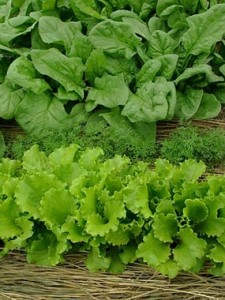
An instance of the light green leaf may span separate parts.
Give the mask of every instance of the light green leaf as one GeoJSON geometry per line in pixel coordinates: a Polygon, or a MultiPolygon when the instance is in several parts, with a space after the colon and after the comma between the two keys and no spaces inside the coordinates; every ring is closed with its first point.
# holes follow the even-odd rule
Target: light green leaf
{"type": "Polygon", "coordinates": [[[68,217],[67,222],[62,225],[61,230],[62,233],[67,233],[67,239],[68,239],[73,243],[88,242],[89,238],[89,236],[84,232],[84,228],[77,224],[77,221],[72,217],[68,217]]]}
{"type": "Polygon", "coordinates": [[[128,87],[127,86],[124,81],[124,78],[122,74],[115,76],[113,76],[106,74],[100,78],[96,78],[95,81],[95,87],[90,89],[86,100],[87,104],[86,108],[88,112],[89,111],[93,110],[97,105],[102,105],[106,107],[111,108],[115,107],[119,105],[125,105],[128,99],[129,91],[128,87]]]}
{"type": "MultiPolygon", "coordinates": [[[[103,197],[101,203],[102,201],[103,210],[102,217],[99,213],[94,213],[87,218],[86,231],[93,236],[99,236],[103,237],[108,233],[111,231],[117,231],[119,226],[119,219],[125,217],[126,213],[124,205],[122,201],[117,195],[116,192],[113,196],[109,196],[107,192],[102,192],[102,196],[101,194],[100,197],[103,197]]],[[[96,211],[97,209],[98,204],[96,202],[96,211]]]]}
{"type": "Polygon", "coordinates": [[[185,202],[186,207],[185,207],[183,211],[183,215],[195,223],[199,223],[207,219],[208,215],[208,209],[206,205],[202,200],[196,199],[187,199],[185,202]]]}
{"type": "Polygon", "coordinates": [[[21,214],[20,208],[19,207],[16,202],[11,198],[9,198],[0,203],[0,238],[2,239],[15,238],[22,234],[24,229],[24,228],[20,226],[21,214]]]}
{"type": "Polygon", "coordinates": [[[50,87],[47,82],[43,79],[38,78],[38,73],[35,69],[32,63],[29,59],[24,56],[21,56],[13,61],[9,67],[7,71],[7,75],[6,76],[7,80],[11,82],[13,84],[15,84],[25,89],[31,90],[33,92],[37,94],[41,94],[45,91],[49,89],[50,89],[50,87]]]}
{"type": "Polygon", "coordinates": [[[186,52],[186,56],[192,54],[197,56],[203,52],[210,53],[211,47],[217,42],[222,39],[222,37],[225,32],[224,24],[225,22],[225,4],[219,4],[213,6],[205,12],[188,17],[187,20],[189,26],[189,30],[182,36],[181,41],[183,44],[186,52]]]}
{"type": "Polygon", "coordinates": [[[224,200],[222,198],[211,196],[209,196],[204,198],[204,202],[207,207],[208,211],[208,215],[207,219],[200,223],[196,225],[196,231],[203,233],[209,236],[209,237],[214,236],[220,237],[224,232],[225,230],[225,218],[221,217],[218,216],[219,210],[224,208],[225,206],[224,200]]]}
{"type": "Polygon", "coordinates": [[[39,150],[39,146],[38,145],[34,145],[28,150],[24,153],[22,165],[25,170],[30,173],[34,173],[42,171],[47,171],[49,168],[48,161],[47,157],[44,152],[39,150]]]}
{"type": "Polygon", "coordinates": [[[180,239],[180,241],[178,245],[173,251],[174,259],[181,268],[186,271],[189,270],[195,266],[197,261],[197,258],[201,258],[205,255],[206,251],[207,245],[206,241],[200,238],[198,238],[197,234],[193,232],[194,231],[190,228],[186,227],[185,228],[181,228],[179,233],[180,239]]]}
{"type": "Polygon", "coordinates": [[[57,166],[66,165],[68,165],[74,162],[77,153],[79,158],[79,145],[75,144],[72,144],[67,147],[60,147],[59,149],[55,149],[49,156],[49,162],[53,168],[57,166]]]}
{"type": "Polygon", "coordinates": [[[68,217],[74,215],[76,210],[76,205],[75,200],[71,194],[67,190],[63,189],[52,188],[47,191],[41,199],[40,204],[40,208],[41,218],[50,228],[56,226],[62,226],[66,221],[68,217]]]}
{"type": "Polygon", "coordinates": [[[188,159],[180,164],[180,171],[178,176],[185,178],[185,180],[189,181],[193,181],[197,180],[203,175],[206,170],[206,165],[201,161],[197,162],[196,160],[192,159],[188,159]]]}
{"type": "Polygon", "coordinates": [[[42,198],[47,191],[52,188],[64,188],[65,184],[59,181],[54,175],[46,173],[42,173],[38,174],[25,176],[18,185],[15,192],[16,202],[20,208],[22,212],[28,212],[30,216],[36,219],[40,218],[41,214],[40,213],[40,202],[42,198]]]}
{"type": "Polygon", "coordinates": [[[45,93],[38,95],[31,92],[27,92],[23,99],[19,104],[15,116],[16,120],[19,124],[25,131],[34,135],[40,134],[43,130],[52,128],[57,129],[61,129],[66,126],[70,125],[70,118],[66,112],[62,102],[58,99],[54,97],[52,98],[51,94],[45,93]]]}
{"type": "Polygon", "coordinates": [[[194,89],[190,86],[186,86],[184,91],[182,92],[181,93],[178,89],[177,92],[177,98],[176,111],[175,113],[178,118],[182,121],[186,121],[193,117],[198,110],[200,106],[203,95],[203,90],[201,89],[194,89]]]}
{"type": "Polygon", "coordinates": [[[125,245],[129,242],[130,238],[130,234],[125,225],[126,224],[119,224],[118,229],[115,231],[110,230],[106,235],[105,238],[108,243],[114,246],[118,246],[125,245]]]}
{"type": "Polygon", "coordinates": [[[152,226],[154,230],[154,236],[163,242],[172,242],[173,238],[177,233],[178,229],[178,223],[177,219],[175,215],[170,213],[166,215],[162,213],[159,213],[154,215],[153,220],[154,220],[152,226]]]}
{"type": "Polygon", "coordinates": [[[6,80],[4,83],[0,84],[0,117],[4,119],[10,119],[14,117],[16,111],[19,104],[22,100],[24,96],[24,90],[15,86],[6,80]]]}
{"type": "Polygon", "coordinates": [[[149,199],[148,188],[146,184],[144,183],[140,184],[141,180],[142,179],[137,177],[129,182],[127,186],[124,188],[123,193],[123,197],[126,208],[135,214],[140,214],[144,216],[144,218],[148,218],[152,216],[152,213],[149,207],[149,199]]]}
{"type": "Polygon", "coordinates": [[[221,104],[213,94],[210,94],[204,93],[202,99],[200,106],[198,110],[193,117],[193,118],[198,119],[208,119],[216,117],[220,113],[221,109],[221,104]]]}
{"type": "Polygon", "coordinates": [[[150,233],[144,237],[144,241],[143,242],[139,244],[136,254],[137,258],[142,258],[144,262],[146,262],[149,266],[156,267],[163,263],[164,263],[168,260],[170,253],[170,248],[169,244],[164,243],[154,237],[153,233],[150,233]]]}
{"type": "Polygon", "coordinates": [[[68,92],[75,91],[83,100],[84,94],[84,89],[83,76],[84,66],[81,59],[82,58],[74,57],[69,58],[64,55],[58,50],[53,48],[46,50],[37,50],[35,49],[31,50],[31,56],[34,66],[41,74],[46,75],[60,83],[68,92]]]}
{"type": "MultiPolygon", "coordinates": [[[[222,276],[225,272],[225,248],[221,245],[217,243],[216,243],[210,251],[208,255],[206,256],[209,258],[214,262],[217,264],[219,263],[222,264],[221,269],[222,267],[221,274],[217,275],[218,276],[222,276]]],[[[215,270],[213,270],[214,272],[215,274],[215,270]]]]}
{"type": "Polygon", "coordinates": [[[174,114],[175,109],[176,97],[176,93],[175,88],[172,82],[150,82],[145,84],[138,90],[136,94],[132,94],[129,99],[122,112],[122,114],[128,117],[131,122],[136,122],[140,121],[149,123],[172,118],[174,114]]]}
{"type": "Polygon", "coordinates": [[[130,60],[137,52],[136,48],[140,43],[140,38],[137,37],[133,31],[132,26],[121,22],[111,21],[113,20],[107,20],[100,23],[93,27],[89,34],[89,37],[91,42],[95,48],[100,48],[106,53],[116,57],[124,56],[126,59],[130,60]]]}

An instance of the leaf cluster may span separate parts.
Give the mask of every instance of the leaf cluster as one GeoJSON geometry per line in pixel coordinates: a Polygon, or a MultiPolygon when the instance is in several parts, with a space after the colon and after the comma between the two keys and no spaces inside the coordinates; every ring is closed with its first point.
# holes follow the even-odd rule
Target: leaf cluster
{"type": "Polygon", "coordinates": [[[117,155],[110,159],[103,159],[103,152],[101,148],[88,148],[82,151],[76,143],[66,147],[62,147],[47,155],[35,145],[25,152],[22,160],[2,159],[0,165],[0,239],[4,246],[0,253],[1,257],[14,249],[25,249],[28,262],[43,265],[55,265],[63,261],[64,254],[68,252],[81,251],[88,251],[86,265],[92,271],[104,270],[114,273],[122,272],[126,265],[135,261],[145,262],[159,272],[172,278],[182,271],[198,272],[209,261],[211,265],[210,273],[223,276],[225,268],[225,176],[208,176],[205,181],[198,180],[205,170],[205,163],[189,160],[176,167],[165,160],[158,159],[153,169],[143,162],[131,164],[129,158],[117,155]]]}
{"type": "Polygon", "coordinates": [[[225,1],[212,1],[154,0],[142,0],[104,1],[92,0],[84,1],[78,0],[28,1],[2,1],[0,12],[0,117],[6,119],[15,118],[19,125],[27,132],[38,135],[45,129],[54,128],[60,129],[85,121],[97,112],[100,119],[116,129],[119,125],[124,132],[128,130],[136,131],[143,141],[155,142],[155,125],[158,120],[170,120],[175,116],[184,121],[194,118],[203,119],[217,116],[224,102],[224,87],[225,65],[224,60],[225,48],[223,43],[225,15],[225,1]]]}

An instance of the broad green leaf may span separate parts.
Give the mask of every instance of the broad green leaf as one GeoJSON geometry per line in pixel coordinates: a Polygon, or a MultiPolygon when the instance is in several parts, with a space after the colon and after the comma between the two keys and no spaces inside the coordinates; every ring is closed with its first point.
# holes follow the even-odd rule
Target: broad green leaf
{"type": "Polygon", "coordinates": [[[206,83],[208,83],[224,81],[223,77],[219,76],[218,76],[212,71],[212,67],[208,65],[204,64],[202,64],[190,68],[186,68],[184,72],[179,76],[177,78],[174,82],[177,84],[182,81],[189,79],[193,77],[193,81],[195,85],[199,83],[200,83],[200,85],[202,80],[204,84],[207,85],[206,83]]]}
{"type": "Polygon", "coordinates": [[[176,111],[175,113],[178,118],[182,121],[186,121],[193,117],[198,110],[200,106],[203,95],[203,90],[201,89],[194,89],[190,86],[186,86],[184,91],[182,92],[181,93],[178,89],[177,92],[177,98],[176,111]]]}
{"type": "Polygon", "coordinates": [[[80,22],[64,22],[59,19],[59,18],[52,16],[44,16],[39,19],[38,28],[40,36],[43,41],[44,42],[48,44],[55,44],[62,45],[64,46],[67,53],[69,53],[72,44],[75,37],[78,32],[81,32],[82,27],[80,22]]]}
{"type": "Polygon", "coordinates": [[[221,104],[213,94],[210,94],[204,93],[199,108],[193,117],[193,118],[198,119],[208,119],[216,117],[220,113],[221,109],[221,104]]]}
{"type": "Polygon", "coordinates": [[[108,20],[100,23],[93,27],[89,34],[89,37],[91,42],[95,48],[100,48],[106,53],[116,57],[124,56],[128,60],[132,58],[137,52],[137,46],[140,45],[140,38],[137,37],[133,31],[133,28],[129,25],[121,22],[111,21],[113,20],[108,20]]]}
{"type": "Polygon", "coordinates": [[[51,188],[45,193],[40,202],[40,208],[41,218],[50,228],[54,226],[62,226],[66,221],[68,217],[74,215],[74,214],[76,210],[76,204],[74,199],[72,195],[67,190],[63,189],[51,188]]]}
{"type": "Polygon", "coordinates": [[[59,83],[68,91],[75,91],[82,99],[84,96],[84,92],[83,88],[84,86],[83,79],[83,75],[84,67],[81,59],[76,57],[69,58],[64,55],[58,50],[53,48],[46,50],[37,50],[35,49],[31,50],[31,56],[34,66],[41,74],[46,75],[55,80],[59,83]]]}
{"type": "Polygon", "coordinates": [[[162,65],[159,59],[149,59],[142,67],[138,73],[136,75],[136,87],[139,88],[146,83],[150,81],[154,81],[155,77],[159,71],[162,65]]]}
{"type": "Polygon", "coordinates": [[[134,33],[138,36],[140,36],[149,41],[151,40],[151,35],[148,26],[144,23],[146,22],[141,21],[141,19],[137,18],[126,17],[126,16],[122,18],[122,20],[125,24],[129,24],[133,29],[134,33]]]}
{"type": "Polygon", "coordinates": [[[151,34],[155,31],[157,30],[164,31],[166,32],[168,28],[167,27],[166,22],[160,18],[156,16],[152,16],[149,20],[148,22],[148,26],[151,34]]]}
{"type": "Polygon", "coordinates": [[[185,207],[183,211],[183,215],[195,223],[199,223],[207,219],[208,215],[208,209],[204,201],[197,199],[187,199],[185,202],[186,207],[185,207]]]}
{"type": "Polygon", "coordinates": [[[141,178],[136,177],[138,178],[135,179],[130,181],[123,191],[123,197],[126,208],[135,214],[140,214],[144,216],[144,218],[148,218],[152,216],[152,212],[149,208],[149,199],[148,188],[146,184],[144,183],[141,184],[141,178]]]}
{"type": "Polygon", "coordinates": [[[24,90],[20,88],[19,88],[7,81],[3,82],[5,83],[0,84],[0,117],[4,119],[10,119],[14,117],[16,111],[19,104],[22,100],[24,96],[24,90]]]}
{"type": "Polygon", "coordinates": [[[106,72],[112,75],[118,75],[122,73],[124,77],[124,79],[127,85],[131,84],[133,79],[134,79],[135,75],[138,71],[139,69],[137,64],[137,60],[134,58],[128,60],[123,57],[113,57],[109,55],[105,55],[106,59],[106,63],[105,68],[106,72]]]}
{"type": "Polygon", "coordinates": [[[169,244],[164,243],[154,237],[153,233],[149,233],[149,234],[145,236],[143,242],[139,244],[136,254],[137,258],[142,258],[144,262],[146,262],[149,266],[156,267],[163,263],[165,263],[168,259],[170,255],[170,248],[169,244]]]}
{"type": "Polygon", "coordinates": [[[219,4],[214,6],[213,6],[205,12],[188,17],[187,20],[189,28],[183,36],[182,35],[181,41],[184,47],[186,52],[186,56],[189,56],[191,54],[196,55],[196,56],[204,52],[209,53],[213,45],[217,42],[221,40],[225,31],[224,25],[225,19],[225,4],[219,4]]]}
{"type": "Polygon", "coordinates": [[[99,13],[99,12],[95,10],[96,6],[95,1],[91,0],[85,1],[85,2],[81,0],[71,0],[70,3],[71,7],[73,10],[75,15],[79,17],[82,21],[82,15],[84,15],[92,17],[97,19],[98,20],[103,20],[106,18],[100,14],[99,13]]]}
{"type": "Polygon", "coordinates": [[[111,108],[115,107],[119,105],[125,105],[128,99],[129,94],[129,90],[126,84],[125,84],[123,75],[112,76],[107,74],[105,74],[100,78],[96,78],[95,80],[95,84],[93,88],[90,88],[86,101],[87,101],[87,105],[86,107],[87,111],[91,111],[92,110],[98,105],[102,105],[106,107],[111,108]]]}
{"type": "Polygon", "coordinates": [[[29,59],[24,56],[21,56],[12,62],[8,69],[6,77],[8,81],[21,87],[25,89],[31,90],[33,92],[37,94],[41,94],[45,91],[49,89],[50,89],[50,87],[46,81],[44,79],[38,78],[39,76],[38,72],[35,69],[32,63],[29,59]]]}
{"type": "Polygon", "coordinates": [[[18,16],[13,18],[12,18],[3,23],[0,23],[0,42],[2,45],[9,46],[10,42],[15,38],[19,36],[24,35],[32,30],[36,24],[33,19],[28,16],[18,16]]]}
{"type": "Polygon", "coordinates": [[[99,48],[92,51],[86,63],[85,70],[85,75],[87,79],[88,79],[92,86],[94,85],[95,79],[97,76],[98,78],[102,77],[106,68],[106,59],[102,49],[99,48]]]}
{"type": "Polygon", "coordinates": [[[159,73],[159,75],[165,77],[168,81],[171,80],[176,70],[178,59],[178,55],[176,54],[165,54],[167,55],[163,55],[159,57],[158,58],[158,59],[161,63],[161,67],[159,73]]]}
{"type": "Polygon", "coordinates": [[[157,15],[160,16],[163,12],[165,10],[171,6],[174,5],[174,6],[180,3],[179,2],[178,0],[158,0],[157,2],[156,9],[157,15]]]}
{"type": "Polygon", "coordinates": [[[58,99],[54,97],[52,98],[51,94],[46,93],[39,95],[35,94],[31,92],[27,92],[23,99],[19,104],[16,111],[15,116],[17,122],[25,131],[34,135],[40,134],[44,129],[56,128],[61,129],[66,126],[70,124],[70,118],[66,112],[62,102],[58,99]]]}
{"type": "Polygon", "coordinates": [[[165,32],[160,30],[157,30],[152,33],[151,40],[150,40],[147,52],[147,55],[152,58],[157,58],[163,55],[169,54],[173,54],[174,53],[174,49],[178,46],[177,45],[174,40],[170,37],[168,33],[165,32]]]}
{"type": "Polygon", "coordinates": [[[149,123],[172,118],[174,114],[176,99],[176,93],[175,88],[172,82],[167,82],[167,81],[163,83],[159,82],[151,82],[147,83],[139,88],[136,94],[131,94],[128,101],[121,113],[129,118],[131,122],[145,122],[149,123]]]}
{"type": "Polygon", "coordinates": [[[186,271],[189,270],[195,266],[198,258],[200,259],[201,258],[205,255],[206,251],[207,244],[205,240],[198,238],[197,234],[193,232],[194,231],[190,228],[186,227],[185,228],[181,228],[179,233],[180,241],[177,246],[173,251],[174,259],[181,268],[186,271]]]}
{"type": "Polygon", "coordinates": [[[177,233],[178,229],[178,223],[177,219],[175,215],[170,213],[166,215],[162,213],[157,213],[159,214],[155,214],[153,218],[153,222],[152,226],[154,230],[154,236],[163,242],[172,242],[173,238],[177,233]]]}
{"type": "Polygon", "coordinates": [[[46,173],[42,173],[38,174],[25,176],[18,185],[15,192],[16,202],[20,208],[22,212],[28,212],[30,216],[36,219],[40,218],[41,214],[40,213],[40,202],[42,198],[47,191],[52,188],[64,188],[65,184],[59,181],[54,175],[46,173]]]}
{"type": "Polygon", "coordinates": [[[59,99],[63,101],[68,101],[66,100],[73,101],[79,100],[79,95],[75,92],[73,91],[67,92],[63,86],[61,85],[60,85],[57,91],[57,93],[54,93],[54,96],[59,99]]]}

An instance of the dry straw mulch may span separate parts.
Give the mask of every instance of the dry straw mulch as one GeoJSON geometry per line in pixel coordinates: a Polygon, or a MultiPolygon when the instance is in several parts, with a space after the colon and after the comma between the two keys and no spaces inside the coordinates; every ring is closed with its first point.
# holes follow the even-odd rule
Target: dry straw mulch
{"type": "Polygon", "coordinates": [[[39,267],[27,263],[25,256],[22,252],[12,252],[4,258],[0,260],[0,300],[24,300],[48,300],[52,299],[75,300],[107,300],[111,299],[136,300],[180,300],[184,299],[189,300],[200,300],[209,299],[213,300],[220,299],[225,299],[225,277],[216,278],[207,274],[205,270],[198,275],[194,274],[183,273],[173,280],[169,280],[156,272],[146,265],[137,263],[130,265],[124,273],[120,275],[113,275],[106,273],[91,273],[86,269],[84,264],[85,258],[84,254],[67,255],[65,263],[56,267],[39,267]]]}

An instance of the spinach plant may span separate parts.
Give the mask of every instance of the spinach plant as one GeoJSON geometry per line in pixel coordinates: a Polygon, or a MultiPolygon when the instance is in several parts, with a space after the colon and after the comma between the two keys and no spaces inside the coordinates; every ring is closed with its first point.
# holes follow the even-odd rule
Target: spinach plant
{"type": "Polygon", "coordinates": [[[37,135],[46,128],[61,128],[87,121],[94,113],[101,120],[113,127],[121,128],[122,132],[129,130],[137,131],[146,144],[155,142],[155,128],[157,120],[171,120],[175,116],[184,121],[194,118],[203,119],[217,116],[225,99],[225,49],[224,45],[225,21],[225,1],[146,0],[136,1],[132,0],[110,1],[88,0],[53,0],[47,1],[19,0],[0,0],[0,118],[15,119],[25,131],[37,135]]]}

